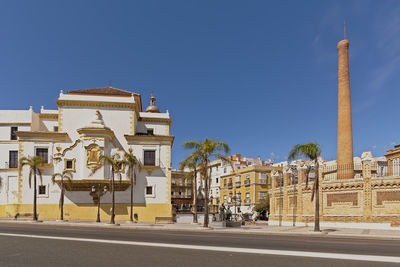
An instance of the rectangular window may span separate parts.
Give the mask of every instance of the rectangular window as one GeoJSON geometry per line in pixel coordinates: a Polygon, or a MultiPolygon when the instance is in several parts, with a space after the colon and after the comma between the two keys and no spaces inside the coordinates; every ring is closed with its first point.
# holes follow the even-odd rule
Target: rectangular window
{"type": "Polygon", "coordinates": [[[17,140],[17,136],[15,132],[18,131],[18,127],[11,127],[10,138],[12,140],[17,140]]]}
{"type": "Polygon", "coordinates": [[[43,158],[44,163],[48,163],[48,148],[36,148],[36,156],[43,158]]]}
{"type": "Polygon", "coordinates": [[[247,174],[245,178],[245,184],[248,185],[249,185],[251,181],[250,178],[250,174],[247,174]]]}
{"type": "Polygon", "coordinates": [[[263,201],[267,199],[268,195],[268,192],[259,192],[259,201],[263,201]]]}
{"type": "Polygon", "coordinates": [[[216,183],[218,184],[219,183],[219,179],[217,177],[216,179],[216,183]]]}
{"type": "Polygon", "coordinates": [[[237,203],[241,203],[241,193],[240,192],[236,194],[236,199],[237,203]]]}
{"type": "Polygon", "coordinates": [[[12,168],[18,168],[18,151],[9,151],[9,166],[7,167],[12,168]]]}
{"type": "Polygon", "coordinates": [[[250,194],[248,191],[245,195],[245,203],[248,204],[250,203],[250,194]]]}
{"type": "MultiPolygon", "coordinates": [[[[151,186],[146,186],[145,189],[145,197],[155,197],[155,185],[151,186]]],[[[178,196],[178,192],[175,192],[175,195],[178,196]]]]}
{"type": "Polygon", "coordinates": [[[228,186],[227,185],[227,179],[224,179],[224,187],[228,186]]]}
{"type": "Polygon", "coordinates": [[[148,151],[144,151],[144,165],[147,166],[155,166],[155,151],[153,150],[146,150],[148,151]]]}
{"type": "Polygon", "coordinates": [[[54,132],[58,132],[58,128],[59,130],[58,126],[54,126],[53,129],[54,132]]]}
{"type": "Polygon", "coordinates": [[[39,185],[38,188],[38,194],[41,195],[46,195],[46,185],[39,185]]]}
{"type": "Polygon", "coordinates": [[[147,129],[147,135],[154,135],[154,129],[147,129]]]}
{"type": "Polygon", "coordinates": [[[68,169],[72,169],[73,165],[73,161],[71,160],[67,160],[66,163],[66,168],[68,169]]]}
{"type": "Polygon", "coordinates": [[[260,173],[259,182],[261,184],[267,184],[267,174],[265,173],[260,173]]]}
{"type": "Polygon", "coordinates": [[[235,177],[235,181],[236,185],[240,185],[241,183],[241,176],[239,175],[235,177]]]}

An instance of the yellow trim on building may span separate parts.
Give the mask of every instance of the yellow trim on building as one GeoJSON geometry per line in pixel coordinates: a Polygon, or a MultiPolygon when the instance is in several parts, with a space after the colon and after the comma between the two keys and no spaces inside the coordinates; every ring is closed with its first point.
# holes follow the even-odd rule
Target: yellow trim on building
{"type": "MultiPolygon", "coordinates": [[[[169,203],[152,204],[138,203],[134,203],[133,213],[136,214],[139,222],[145,222],[154,223],[157,217],[167,217],[172,218],[172,205],[169,203]]],[[[97,213],[97,204],[93,203],[88,203],[86,204],[64,204],[64,218],[67,220],[86,220],[95,221],[97,213]]],[[[18,213],[27,213],[31,214],[33,209],[33,204],[20,204],[18,205],[0,205],[0,217],[7,217],[12,218],[18,213]]],[[[57,204],[42,204],[38,203],[37,208],[39,219],[44,220],[54,220],[59,219],[60,213],[58,202],[57,204]]],[[[129,216],[130,204],[128,203],[121,204],[120,202],[115,204],[116,221],[129,221],[129,216]]],[[[101,203],[100,214],[101,220],[105,222],[110,220],[110,213],[111,203],[101,203]]]]}

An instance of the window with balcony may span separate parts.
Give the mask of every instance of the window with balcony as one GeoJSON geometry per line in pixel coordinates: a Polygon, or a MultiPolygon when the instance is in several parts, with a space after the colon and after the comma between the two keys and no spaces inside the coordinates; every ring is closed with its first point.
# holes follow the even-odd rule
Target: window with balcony
{"type": "Polygon", "coordinates": [[[43,159],[43,163],[47,163],[49,162],[48,159],[48,148],[36,148],[36,156],[41,157],[43,159]]]}
{"type": "Polygon", "coordinates": [[[245,195],[245,202],[246,204],[250,204],[250,200],[251,202],[250,197],[250,192],[247,192],[245,195]]]}
{"type": "Polygon", "coordinates": [[[240,186],[241,184],[241,179],[240,175],[239,175],[235,177],[235,182],[236,186],[240,186]]]}
{"type": "Polygon", "coordinates": [[[250,185],[251,180],[250,179],[250,174],[247,174],[245,178],[245,185],[250,185]]]}
{"type": "Polygon", "coordinates": [[[267,174],[265,173],[260,173],[259,182],[261,184],[267,184],[267,174]]]}
{"type": "Polygon", "coordinates": [[[242,198],[241,197],[241,193],[240,192],[236,194],[236,201],[237,203],[241,203],[242,198]]]}
{"type": "Polygon", "coordinates": [[[144,165],[147,166],[155,166],[155,154],[156,154],[154,150],[145,150],[144,153],[144,165]]]}
{"type": "Polygon", "coordinates": [[[232,178],[229,178],[229,180],[228,187],[232,187],[232,178]]]}
{"type": "Polygon", "coordinates": [[[18,168],[18,151],[9,151],[9,164],[8,168],[18,168]]]}
{"type": "Polygon", "coordinates": [[[18,127],[11,127],[10,138],[12,140],[17,140],[17,136],[15,132],[18,131],[18,127]]]}
{"type": "Polygon", "coordinates": [[[225,188],[227,185],[227,179],[226,180],[225,178],[223,183],[225,188]]]}
{"type": "Polygon", "coordinates": [[[259,193],[259,201],[265,201],[266,200],[268,196],[268,192],[264,191],[260,192],[259,193]]]}

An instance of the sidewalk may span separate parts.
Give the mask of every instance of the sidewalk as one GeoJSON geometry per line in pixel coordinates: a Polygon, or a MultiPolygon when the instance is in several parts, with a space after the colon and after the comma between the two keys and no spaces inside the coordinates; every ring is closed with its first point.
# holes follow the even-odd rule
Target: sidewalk
{"type": "Polygon", "coordinates": [[[216,223],[211,223],[209,228],[202,227],[202,224],[192,224],[176,223],[172,224],[138,223],[134,223],[123,221],[117,221],[117,226],[111,225],[106,222],[99,223],[88,221],[62,221],[46,220],[39,223],[28,220],[17,220],[4,218],[0,218],[0,223],[33,224],[65,226],[66,227],[84,227],[103,228],[118,227],[124,229],[162,230],[179,231],[203,231],[220,233],[253,234],[263,234],[267,235],[271,234],[284,235],[298,235],[317,236],[340,237],[376,238],[383,239],[400,239],[400,230],[388,230],[366,229],[342,228],[321,228],[321,232],[314,232],[312,227],[271,226],[269,226],[265,223],[253,225],[246,225],[239,228],[225,228],[216,223]]]}

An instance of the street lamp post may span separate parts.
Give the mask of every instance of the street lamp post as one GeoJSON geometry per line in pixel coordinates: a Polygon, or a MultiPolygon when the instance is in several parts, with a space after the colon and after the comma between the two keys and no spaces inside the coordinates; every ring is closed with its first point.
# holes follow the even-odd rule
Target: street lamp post
{"type": "Polygon", "coordinates": [[[101,190],[100,183],[97,187],[93,185],[91,189],[92,194],[97,196],[97,217],[96,222],[100,223],[98,222],[102,221],[100,219],[100,209],[101,201],[100,203],[101,196],[103,196],[107,191],[107,186],[104,186],[103,190],[101,190]]]}

